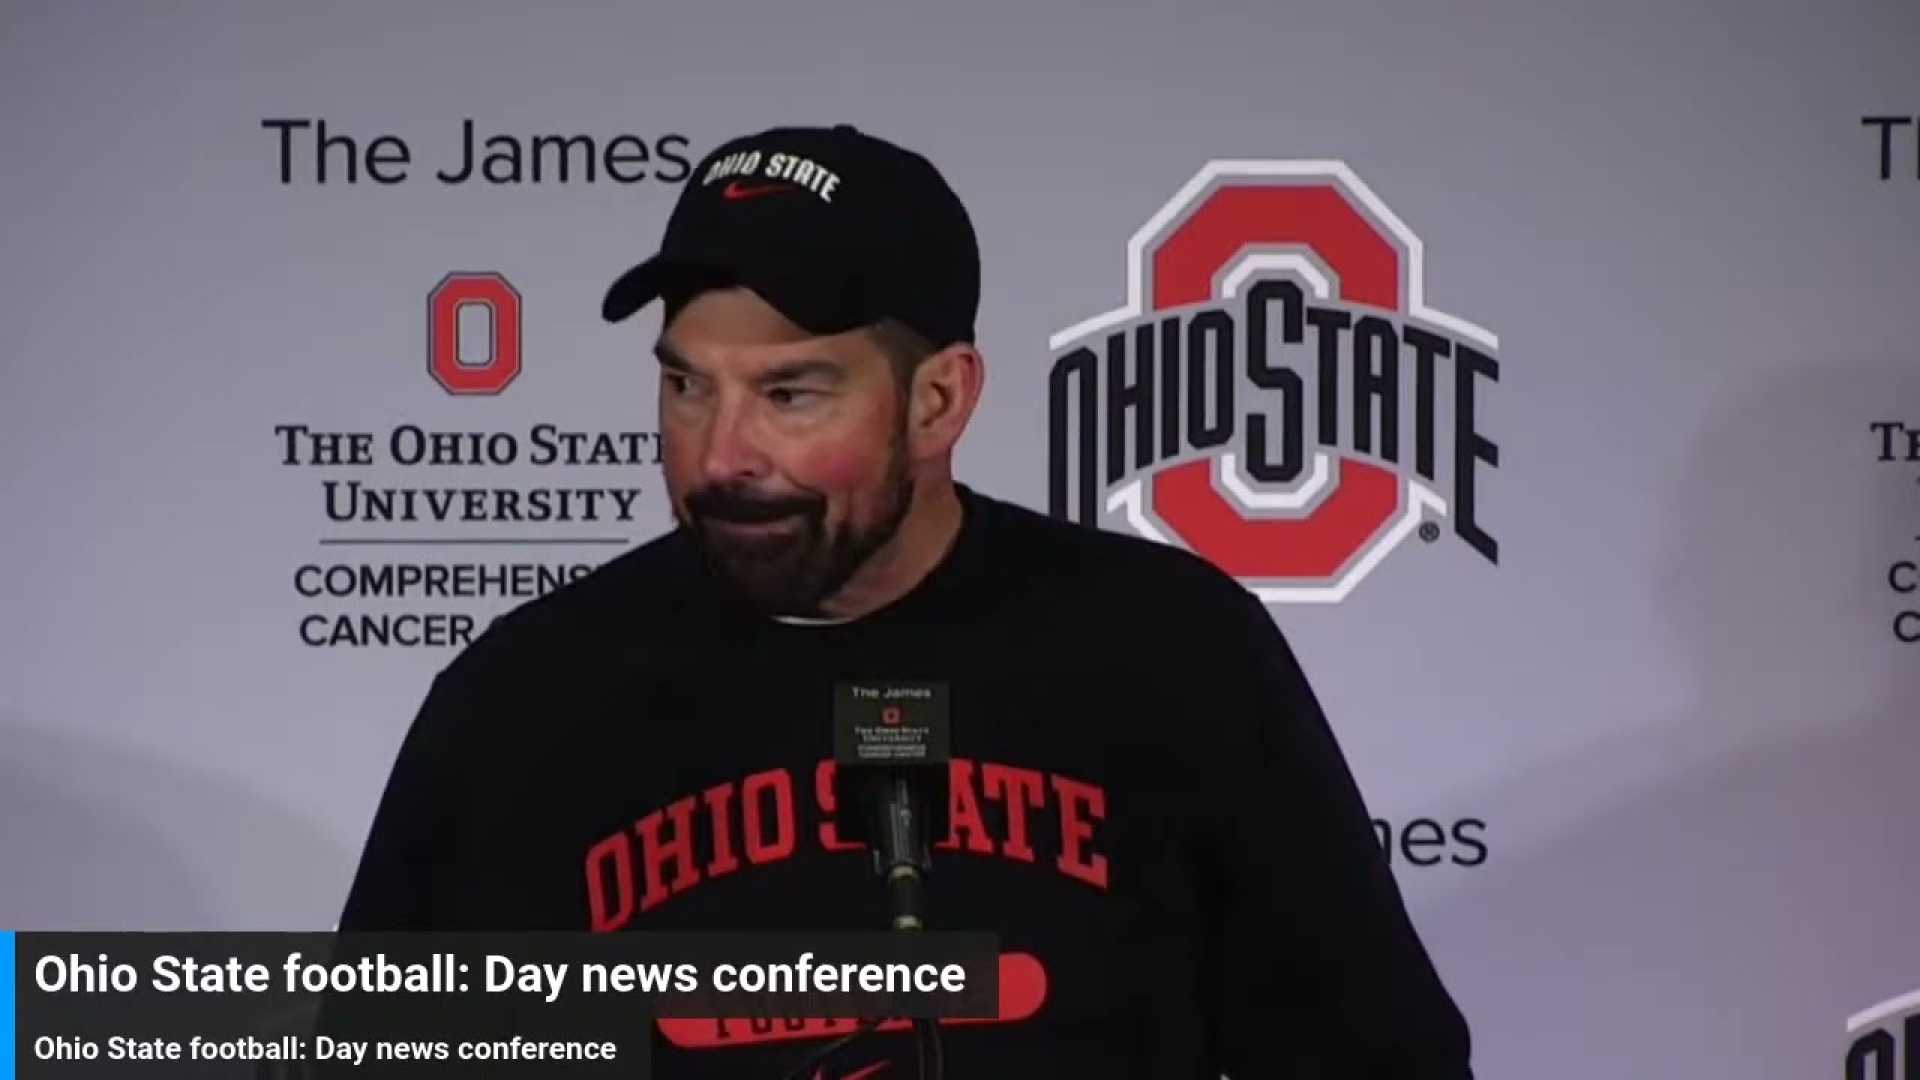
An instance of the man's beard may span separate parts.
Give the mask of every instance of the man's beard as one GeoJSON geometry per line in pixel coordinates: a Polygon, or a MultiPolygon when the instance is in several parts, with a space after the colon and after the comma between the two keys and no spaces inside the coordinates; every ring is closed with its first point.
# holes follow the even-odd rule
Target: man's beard
{"type": "Polygon", "coordinates": [[[906,456],[904,425],[891,442],[879,517],[866,527],[850,522],[829,536],[825,522],[826,500],[812,493],[769,499],[730,489],[703,488],[687,494],[685,526],[712,571],[736,587],[751,603],[773,615],[820,616],[822,603],[845,585],[855,572],[898,532],[911,505],[914,487],[906,456]],[[783,520],[783,531],[765,536],[742,536],[707,527],[708,520],[754,523],[783,520]]]}

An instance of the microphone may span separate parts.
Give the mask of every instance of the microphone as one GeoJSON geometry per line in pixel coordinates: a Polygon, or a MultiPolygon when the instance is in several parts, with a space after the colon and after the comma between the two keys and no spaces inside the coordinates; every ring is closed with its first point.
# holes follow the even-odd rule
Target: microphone
{"type": "Polygon", "coordinates": [[[931,844],[949,828],[950,700],[946,683],[873,680],[837,683],[834,703],[835,827],[842,839],[867,844],[873,852],[875,869],[888,891],[890,923],[894,929],[923,929],[926,924],[926,877],[931,871],[931,844]]]}
{"type": "MultiPolygon", "coordinates": [[[[873,853],[874,868],[887,887],[890,926],[897,930],[921,930],[926,928],[926,877],[931,871],[931,843],[949,830],[950,700],[946,683],[872,680],[836,683],[834,706],[834,826],[841,840],[866,844],[873,853]]],[[[913,1020],[921,1079],[944,1080],[944,1061],[938,1022],[922,1018],[913,1020]]],[[[877,1028],[878,1022],[863,1022],[853,1032],[816,1051],[787,1075],[787,1080],[801,1077],[843,1046],[877,1028]]]]}

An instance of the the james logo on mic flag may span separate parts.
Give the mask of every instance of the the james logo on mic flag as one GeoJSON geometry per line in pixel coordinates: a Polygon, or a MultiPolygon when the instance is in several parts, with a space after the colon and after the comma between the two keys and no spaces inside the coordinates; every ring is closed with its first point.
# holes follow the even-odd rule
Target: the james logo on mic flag
{"type": "Polygon", "coordinates": [[[873,842],[873,803],[887,779],[908,776],[924,799],[919,834],[935,839],[945,835],[949,824],[948,770],[951,759],[951,690],[945,682],[873,680],[836,682],[834,705],[834,778],[839,836],[855,842],[873,842]]]}

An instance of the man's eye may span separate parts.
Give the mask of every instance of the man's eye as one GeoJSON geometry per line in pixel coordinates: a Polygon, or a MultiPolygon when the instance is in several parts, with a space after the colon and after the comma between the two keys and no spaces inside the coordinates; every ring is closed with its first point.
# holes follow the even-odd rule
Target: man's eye
{"type": "Polygon", "coordinates": [[[825,396],[822,392],[809,389],[786,387],[777,387],[769,390],[767,396],[777,405],[784,406],[810,403],[825,396]]]}

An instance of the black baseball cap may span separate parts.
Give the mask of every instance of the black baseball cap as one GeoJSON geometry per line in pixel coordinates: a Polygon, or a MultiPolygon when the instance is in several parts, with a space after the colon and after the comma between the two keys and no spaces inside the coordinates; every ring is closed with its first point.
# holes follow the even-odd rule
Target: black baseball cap
{"type": "Polygon", "coordinates": [[[973,339],[980,284],[979,251],[970,219],[958,196],[925,157],[844,124],[829,127],[778,127],[728,141],[703,158],[692,171],[668,221],[659,252],[622,274],[604,295],[602,315],[617,323],[656,298],[665,299],[668,320],[679,306],[703,289],[724,285],[747,286],[801,327],[817,334],[839,333],[891,316],[922,334],[937,347],[973,339]]]}

